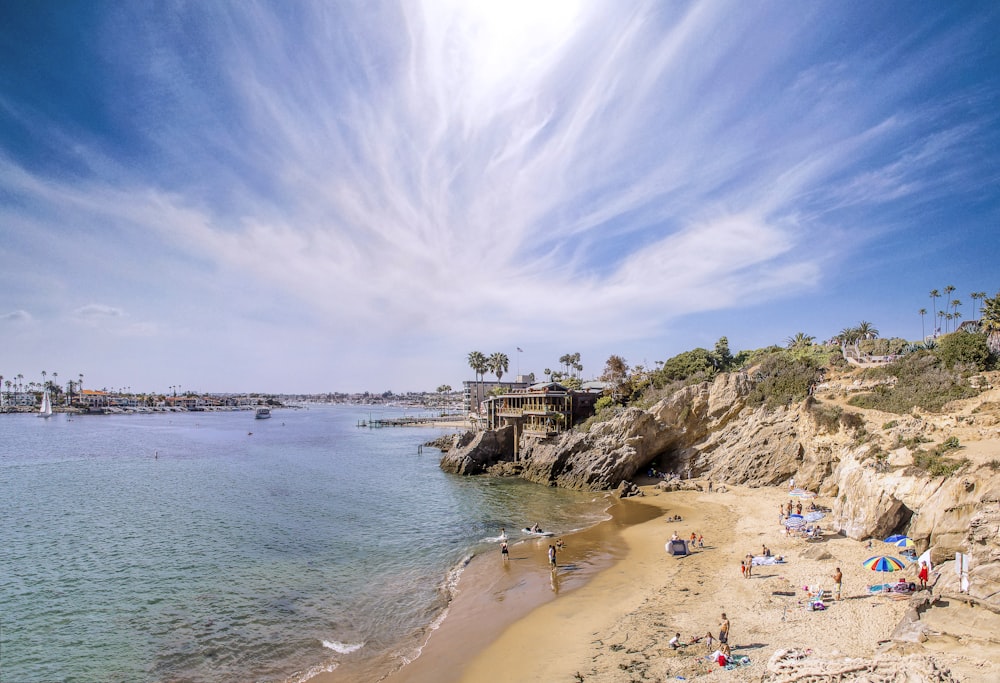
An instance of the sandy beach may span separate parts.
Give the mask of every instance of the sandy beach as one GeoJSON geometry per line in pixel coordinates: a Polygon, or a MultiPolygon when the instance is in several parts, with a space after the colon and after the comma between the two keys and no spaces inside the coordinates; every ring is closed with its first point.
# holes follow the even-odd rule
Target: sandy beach
{"type": "MultiPolygon", "coordinates": [[[[878,541],[874,547],[833,534],[816,543],[786,536],[778,522],[778,506],[788,500],[786,490],[732,487],[724,492],[661,492],[644,485],[644,496],[613,503],[610,522],[562,538],[567,543],[554,573],[546,565],[547,540],[529,540],[511,547],[511,561],[505,566],[498,555],[475,558],[463,576],[448,615],[414,661],[386,679],[394,683],[517,681],[653,681],[704,676],[734,680],[756,680],[765,674],[768,659],[779,649],[798,649],[818,659],[870,658],[886,643],[908,608],[908,598],[870,594],[868,586],[904,576],[916,582],[915,571],[883,575],[862,568],[864,558],[893,552],[878,541]],[[705,642],[688,644],[693,637],[718,632],[722,613],[731,621],[730,644],[735,657],[748,657],[749,665],[730,672],[709,661],[705,642]],[[663,546],[674,532],[687,539],[692,532],[704,536],[704,546],[685,558],[668,556],[663,546]],[[760,555],[763,544],[788,560],[783,564],[754,567],[752,578],[742,578],[739,563],[749,553],[760,555]],[[808,594],[818,587],[825,590],[827,610],[808,610],[808,594]],[[839,566],[844,574],[842,600],[833,600],[834,571],[839,566]],[[675,650],[667,642],[677,632],[686,645],[675,650]],[[682,522],[667,521],[680,514],[682,522]]],[[[967,672],[990,676],[998,670],[995,643],[970,649],[954,637],[895,651],[900,654],[932,651],[967,672]]],[[[939,624],[967,621],[969,617],[940,608],[933,611],[939,624]]],[[[352,672],[349,665],[318,681],[350,680],[352,672]]],[[[993,624],[992,615],[980,609],[980,630],[993,624]]]]}

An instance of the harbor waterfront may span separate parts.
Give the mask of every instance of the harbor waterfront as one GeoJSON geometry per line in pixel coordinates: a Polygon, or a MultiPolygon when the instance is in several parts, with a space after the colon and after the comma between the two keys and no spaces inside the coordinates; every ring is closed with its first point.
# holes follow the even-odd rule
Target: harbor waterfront
{"type": "Polygon", "coordinates": [[[5,521],[0,536],[0,681],[300,681],[349,661],[356,667],[370,660],[395,669],[414,658],[444,614],[454,587],[471,555],[495,551],[500,527],[513,530],[536,521],[561,534],[605,518],[603,498],[512,480],[455,477],[440,471],[436,450],[417,447],[452,430],[444,428],[363,429],[359,421],[403,417],[403,409],[316,405],[307,410],[275,410],[270,420],[256,420],[250,412],[146,414],[93,416],[58,414],[42,421],[27,413],[0,418],[0,513],[5,521]]]}

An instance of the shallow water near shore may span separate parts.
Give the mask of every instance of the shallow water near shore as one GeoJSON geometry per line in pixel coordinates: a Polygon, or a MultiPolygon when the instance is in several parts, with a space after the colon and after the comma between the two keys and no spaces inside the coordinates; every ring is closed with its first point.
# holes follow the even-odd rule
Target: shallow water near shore
{"type": "Polygon", "coordinates": [[[54,417],[43,421],[30,414],[0,417],[0,512],[3,516],[0,585],[2,680],[127,681],[301,680],[344,662],[385,661],[396,665],[414,657],[451,598],[450,590],[471,554],[495,551],[500,526],[517,540],[516,528],[535,521],[560,533],[603,519],[603,498],[510,480],[462,478],[440,472],[436,449],[417,454],[418,445],[448,431],[437,428],[358,429],[359,419],[399,416],[404,412],[345,406],[312,406],[307,410],[277,410],[271,420],[255,420],[250,412],[54,417]]]}

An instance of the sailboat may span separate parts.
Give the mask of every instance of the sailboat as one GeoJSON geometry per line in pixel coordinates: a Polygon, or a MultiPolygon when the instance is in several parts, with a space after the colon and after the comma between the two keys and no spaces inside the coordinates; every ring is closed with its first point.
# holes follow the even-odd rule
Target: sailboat
{"type": "Polygon", "coordinates": [[[46,388],[43,394],[41,406],[39,410],[38,416],[46,418],[52,416],[52,410],[50,394],[48,389],[46,388]]]}

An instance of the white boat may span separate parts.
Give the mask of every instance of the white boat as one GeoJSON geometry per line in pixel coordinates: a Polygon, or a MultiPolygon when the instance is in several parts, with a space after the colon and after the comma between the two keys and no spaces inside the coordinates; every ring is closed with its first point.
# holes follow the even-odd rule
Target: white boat
{"type": "Polygon", "coordinates": [[[48,389],[46,389],[43,394],[41,405],[38,414],[39,417],[50,417],[52,414],[52,410],[50,394],[48,389]]]}
{"type": "Polygon", "coordinates": [[[271,417],[270,408],[266,407],[257,407],[255,417],[257,419],[266,419],[271,417]]]}

